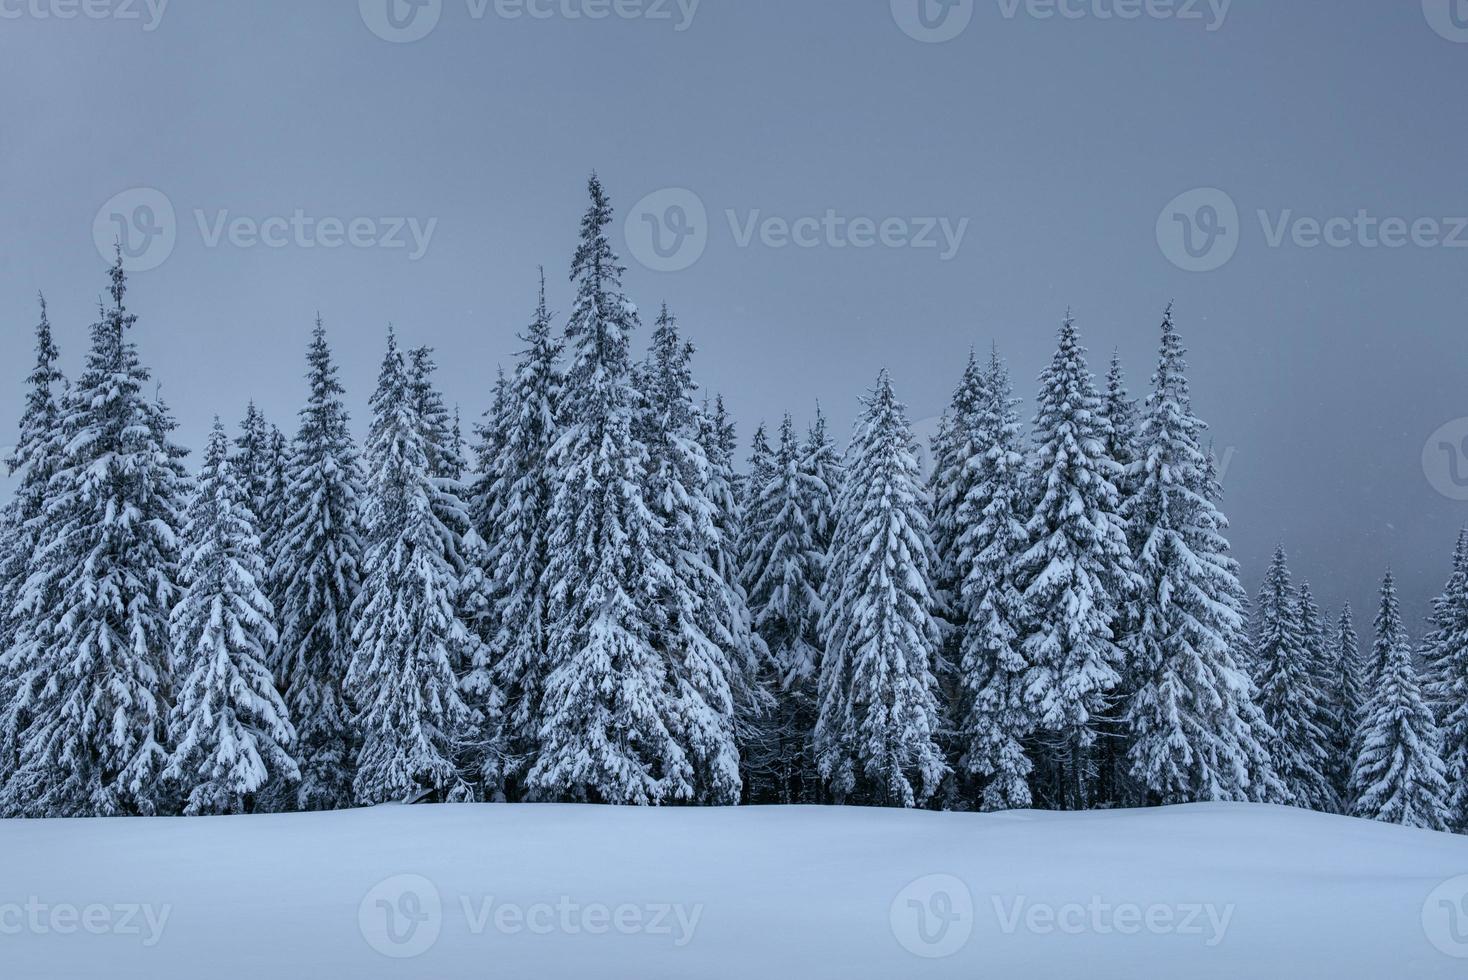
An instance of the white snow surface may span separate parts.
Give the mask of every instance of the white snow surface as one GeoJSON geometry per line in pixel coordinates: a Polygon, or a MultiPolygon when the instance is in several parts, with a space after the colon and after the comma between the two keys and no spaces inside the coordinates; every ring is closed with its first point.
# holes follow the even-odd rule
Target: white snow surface
{"type": "Polygon", "coordinates": [[[205,818],[0,821],[0,978],[65,978],[254,980],[416,978],[783,978],[1054,977],[1463,978],[1467,971],[1468,939],[1468,877],[1468,839],[1268,805],[1219,804],[1132,811],[981,814],[805,807],[647,809],[544,805],[391,806],[335,813],[205,818]]]}

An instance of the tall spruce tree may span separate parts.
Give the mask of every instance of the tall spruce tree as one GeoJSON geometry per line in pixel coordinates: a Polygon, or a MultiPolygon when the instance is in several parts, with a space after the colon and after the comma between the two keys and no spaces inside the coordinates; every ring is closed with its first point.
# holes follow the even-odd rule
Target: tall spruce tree
{"type": "Polygon", "coordinates": [[[1453,558],[1453,571],[1441,595],[1434,600],[1430,633],[1425,645],[1432,682],[1430,696],[1442,736],[1442,751],[1449,788],[1449,829],[1459,833],[1468,833],[1468,528],[1459,535],[1453,558]]]}
{"type": "Polygon", "coordinates": [[[1357,737],[1365,722],[1365,703],[1367,692],[1363,682],[1363,662],[1350,604],[1345,603],[1337,623],[1334,641],[1334,667],[1336,678],[1331,698],[1335,713],[1331,735],[1332,775],[1335,790],[1343,808],[1349,812],[1351,804],[1350,781],[1357,754],[1357,737]]]}
{"type": "Polygon", "coordinates": [[[450,551],[453,533],[443,525],[436,509],[442,487],[432,474],[430,456],[434,421],[418,412],[424,401],[415,384],[421,377],[410,370],[390,333],[377,389],[372,398],[373,420],[366,452],[371,467],[363,522],[367,530],[362,589],[353,610],[353,652],[345,684],[362,742],[353,787],[355,801],[364,804],[414,800],[426,796],[439,800],[465,800],[472,794],[457,763],[467,743],[475,738],[478,715],[462,700],[456,666],[470,661],[476,641],[462,623],[457,605],[460,584],[450,551]]]}
{"type": "Polygon", "coordinates": [[[691,371],[692,346],[681,339],[676,320],[664,305],[655,324],[649,358],[639,373],[643,406],[639,427],[649,453],[648,503],[660,527],[653,539],[659,562],[670,572],[660,597],[661,619],[657,643],[672,663],[678,710],[674,717],[675,732],[694,770],[694,802],[713,804],[737,803],[743,790],[736,730],[734,689],[746,677],[744,667],[751,659],[745,598],[724,582],[710,560],[710,549],[719,541],[713,503],[708,497],[709,463],[703,447],[691,371]]]}
{"type": "Polygon", "coordinates": [[[935,591],[945,616],[951,623],[950,637],[945,644],[951,663],[956,663],[957,638],[962,633],[960,592],[964,575],[958,566],[958,541],[964,529],[959,517],[960,508],[979,475],[973,464],[982,453],[976,444],[978,418],[989,400],[985,385],[985,372],[971,349],[964,372],[931,443],[933,466],[929,479],[929,494],[932,501],[932,532],[935,555],[935,591]]]}
{"type": "Polygon", "coordinates": [[[957,571],[962,575],[958,597],[966,626],[959,639],[956,735],[961,769],[983,780],[982,808],[988,810],[1028,808],[1033,802],[1028,782],[1034,767],[1025,743],[1035,723],[1024,685],[1029,666],[1021,648],[1029,617],[1019,578],[1019,563],[1028,548],[1026,478],[1017,405],[1008,371],[993,350],[982,380],[982,401],[975,407],[973,455],[965,465],[969,485],[958,509],[957,571]]]}
{"type": "Polygon", "coordinates": [[[25,621],[18,638],[24,665],[19,695],[29,717],[19,736],[19,761],[5,788],[6,811],[36,816],[152,814],[165,795],[158,779],[168,756],[164,747],[172,681],[168,655],[168,614],[177,596],[178,530],[188,481],[181,462],[183,451],[169,441],[175,423],[161,402],[146,395],[149,376],[129,335],[137,319],[125,306],[126,280],[119,252],[110,272],[112,303],[93,326],[85,369],[66,398],[57,424],[60,449],[44,502],[45,523],[18,615],[25,621]]]}
{"type": "MultiPolygon", "coordinates": [[[[939,684],[940,704],[948,710],[940,731],[951,758],[962,750],[952,744],[957,720],[951,717],[959,700],[961,645],[968,630],[967,607],[961,596],[966,570],[960,566],[959,539],[965,528],[960,521],[960,508],[979,475],[975,462],[982,454],[977,445],[978,416],[987,399],[984,373],[972,348],[960,381],[930,443],[933,463],[928,482],[934,550],[933,563],[934,609],[943,637],[933,668],[939,684]]],[[[952,781],[945,791],[949,795],[960,795],[962,788],[952,781]]],[[[957,773],[962,776],[965,770],[961,765],[957,773]]]]}
{"type": "MultiPolygon", "coordinates": [[[[554,487],[551,457],[561,430],[561,344],[554,338],[542,271],[538,303],[511,381],[496,391],[497,407],[491,410],[491,419],[481,430],[481,490],[475,499],[476,522],[490,544],[487,564],[495,605],[486,643],[488,684],[505,698],[504,723],[505,778],[513,782],[508,791],[515,797],[538,752],[542,694],[549,669],[548,650],[550,597],[547,570],[550,561],[548,521],[554,487]],[[490,531],[489,513],[496,512],[490,531]]],[[[483,678],[468,685],[471,696],[481,699],[486,692],[483,678]]]]}
{"type": "Polygon", "coordinates": [[[23,620],[17,616],[46,522],[45,509],[49,482],[56,468],[61,447],[57,440],[60,411],[57,388],[65,382],[56,364],[60,355],[52,336],[45,300],[41,295],[39,320],[36,329],[36,362],[26,381],[27,391],[15,446],[5,461],[7,472],[16,485],[13,495],[0,515],[0,788],[17,765],[18,734],[28,721],[31,685],[21,682],[26,669],[23,647],[18,641],[23,620]]]}
{"type": "MultiPolygon", "coordinates": [[[[1141,682],[1134,634],[1139,627],[1139,593],[1115,595],[1120,612],[1112,630],[1121,640],[1124,657],[1118,669],[1119,679],[1113,695],[1097,720],[1098,744],[1094,753],[1096,771],[1095,794],[1098,802],[1120,805],[1130,804],[1146,791],[1136,785],[1130,774],[1131,730],[1124,716],[1141,682]]],[[[1105,457],[1115,463],[1113,483],[1117,491],[1119,514],[1126,515],[1142,475],[1139,459],[1140,418],[1136,401],[1130,397],[1119,350],[1113,350],[1102,396],[1101,414],[1106,424],[1105,457]]],[[[1133,556],[1139,549],[1139,542],[1131,542],[1133,556]]]]}
{"type": "Polygon", "coordinates": [[[763,490],[775,479],[775,461],[765,422],[761,421],[756,427],[751,437],[751,448],[739,495],[741,502],[741,518],[740,535],[736,550],[736,558],[739,568],[739,580],[747,595],[752,594],[763,558],[756,551],[758,544],[755,528],[766,525],[772,517],[761,510],[763,490]]]}
{"type": "MultiPolygon", "coordinates": [[[[246,502],[257,523],[269,509],[273,480],[272,428],[253,400],[248,403],[245,416],[240,425],[240,434],[235,438],[231,462],[231,467],[246,496],[246,502]]],[[[257,527],[257,534],[264,546],[265,538],[257,527]]]]}
{"type": "MultiPolygon", "coordinates": [[[[1134,618],[1136,649],[1124,718],[1130,776],[1147,802],[1167,804],[1223,800],[1268,800],[1279,790],[1268,759],[1268,729],[1255,703],[1252,681],[1233,656],[1245,625],[1238,601],[1242,591],[1226,537],[1227,521],[1217,506],[1210,458],[1200,443],[1206,425],[1193,414],[1184,350],[1169,309],[1163,319],[1159,357],[1127,480],[1133,490],[1124,507],[1141,583],[1134,618]]],[[[1108,397],[1114,419],[1122,413],[1118,369],[1114,361],[1108,397]]]]}
{"type": "Polygon", "coordinates": [[[898,402],[888,373],[884,369],[864,407],[848,451],[847,474],[826,582],[821,629],[826,644],[819,681],[819,706],[813,744],[817,767],[836,801],[856,800],[910,807],[929,799],[948,770],[935,739],[940,721],[934,665],[940,640],[930,583],[932,549],[925,493],[904,407],[898,402]]]}
{"type": "Polygon", "coordinates": [[[1136,585],[1115,483],[1118,468],[1105,451],[1109,428],[1071,316],[1066,316],[1051,365],[1040,375],[1039,407],[1034,423],[1033,508],[1026,527],[1031,546],[1021,560],[1024,597],[1032,618],[1022,649],[1028,665],[1026,684],[1041,740],[1049,752],[1050,796],[1056,805],[1079,810],[1091,804],[1091,753],[1099,723],[1120,680],[1125,657],[1117,631],[1122,600],[1136,585]]]}
{"type": "Polygon", "coordinates": [[[767,645],[773,669],[772,685],[777,693],[777,706],[758,754],[759,800],[783,803],[814,802],[818,793],[810,745],[816,717],[816,683],[821,660],[820,618],[822,607],[820,591],[824,576],[825,556],[817,544],[812,511],[818,495],[824,492],[804,466],[804,451],[789,414],[782,421],[772,480],[758,490],[754,510],[762,520],[750,529],[753,589],[750,598],[756,629],[767,645]]]}
{"type": "Polygon", "coordinates": [[[272,670],[298,730],[296,753],[302,777],[293,792],[273,802],[284,809],[327,810],[350,806],[355,752],[354,737],[342,686],[351,657],[352,607],[360,591],[362,544],[360,516],[361,474],[340,384],[321,319],[318,315],[307,354],[309,398],[299,414],[299,428],[291,447],[280,535],[273,561],[274,602],[280,628],[272,670]]]}
{"type": "Polygon", "coordinates": [[[1256,633],[1254,657],[1260,704],[1274,737],[1269,750],[1283,787],[1283,801],[1303,808],[1329,811],[1335,799],[1328,779],[1327,734],[1320,726],[1322,696],[1302,629],[1299,606],[1283,546],[1277,547],[1257,598],[1255,623],[1256,633]]]}
{"type": "Polygon", "coordinates": [[[1334,708],[1336,696],[1337,675],[1323,619],[1308,582],[1302,582],[1296,593],[1296,619],[1299,626],[1301,642],[1316,698],[1313,702],[1301,705],[1299,709],[1313,712],[1313,725],[1326,735],[1317,753],[1325,776],[1328,795],[1321,798],[1313,808],[1334,812],[1340,811],[1341,799],[1335,788],[1337,775],[1334,748],[1337,724],[1334,708]]]}
{"type": "Polygon", "coordinates": [[[1429,708],[1422,697],[1410,642],[1401,617],[1393,574],[1389,570],[1381,588],[1381,608],[1376,620],[1376,676],[1366,706],[1366,719],[1360,741],[1360,754],[1352,774],[1352,811],[1356,816],[1423,829],[1446,830],[1448,825],[1449,791],[1439,750],[1439,733],[1429,708]]]}
{"type": "Polygon", "coordinates": [[[676,735],[677,700],[668,684],[672,665],[655,644],[660,626],[660,602],[671,572],[657,557],[655,537],[662,530],[644,495],[649,453],[632,428],[639,397],[633,385],[629,344],[638,322],[636,309],[621,291],[622,268],[606,236],[614,212],[596,175],[589,182],[591,203],[581,223],[581,236],[571,270],[577,296],[564,334],[571,355],[563,406],[564,428],[554,452],[555,484],[548,522],[550,557],[547,574],[552,626],[548,642],[550,670],[543,690],[539,753],[526,781],[533,795],[545,798],[643,804],[690,799],[694,792],[694,771],[676,735]]]}
{"type": "Polygon", "coordinates": [[[182,789],[186,815],[243,813],[253,809],[255,795],[273,778],[293,782],[300,774],[289,750],[296,734],[267,667],[267,653],[276,640],[274,613],[263,587],[265,564],[245,481],[236,474],[224,428],[216,416],[184,533],[181,600],[171,614],[171,634],[175,660],[185,671],[169,723],[172,752],[164,777],[182,789]]]}
{"type": "Polygon", "coordinates": [[[818,404],[803,447],[802,467],[810,482],[813,494],[811,506],[811,526],[817,548],[822,554],[828,554],[833,540],[837,519],[837,503],[844,480],[842,454],[829,433],[827,420],[818,404]]]}

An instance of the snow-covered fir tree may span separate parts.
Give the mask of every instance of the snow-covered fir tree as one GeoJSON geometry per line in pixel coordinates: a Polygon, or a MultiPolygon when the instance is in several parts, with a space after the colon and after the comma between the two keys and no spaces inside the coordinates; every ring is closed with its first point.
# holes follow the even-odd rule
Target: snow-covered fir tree
{"type": "Polygon", "coordinates": [[[1019,578],[1019,562],[1028,547],[1026,477],[1017,405],[1008,371],[994,349],[984,372],[981,402],[974,407],[973,455],[964,466],[968,488],[958,508],[955,567],[961,575],[958,600],[966,626],[959,639],[956,735],[961,769],[983,781],[981,808],[988,810],[1027,808],[1033,803],[1028,781],[1034,767],[1025,743],[1035,722],[1024,687],[1028,666],[1021,647],[1029,618],[1019,578]]]}
{"type": "Polygon", "coordinates": [[[470,662],[477,641],[462,623],[457,606],[460,581],[449,552],[451,536],[435,511],[440,489],[430,470],[429,445],[433,422],[420,416],[421,395],[413,390],[415,379],[390,333],[377,388],[371,400],[373,419],[366,450],[369,472],[363,518],[366,535],[362,587],[353,610],[353,651],[345,685],[361,744],[353,787],[354,799],[363,805],[428,797],[463,801],[473,794],[457,763],[466,743],[476,737],[477,714],[461,697],[456,665],[470,662]]]}
{"type": "MultiPolygon", "coordinates": [[[[1200,441],[1206,426],[1193,412],[1183,349],[1169,309],[1163,320],[1158,364],[1135,444],[1136,458],[1129,469],[1132,494],[1124,506],[1140,584],[1134,616],[1136,646],[1124,718],[1130,777],[1146,802],[1166,804],[1224,800],[1268,800],[1278,789],[1268,755],[1268,729],[1255,702],[1252,681],[1233,656],[1243,629],[1237,567],[1224,534],[1229,524],[1216,505],[1209,458],[1200,441]]],[[[1118,369],[1114,361],[1108,399],[1114,419],[1123,412],[1118,369]]],[[[1130,451],[1119,442],[1117,452],[1130,451]]]]}
{"type": "Polygon", "coordinates": [[[163,776],[182,790],[185,815],[232,814],[252,811],[256,794],[272,779],[294,782],[300,775],[290,749],[296,735],[267,665],[267,653],[276,640],[273,609],[262,585],[265,563],[245,480],[235,472],[224,427],[216,417],[185,528],[181,573],[182,597],[170,616],[174,661],[182,668],[182,681],[168,722],[172,753],[163,776]]]}
{"type": "Polygon", "coordinates": [[[549,562],[548,520],[554,484],[551,458],[560,430],[561,344],[554,338],[542,271],[539,299],[511,380],[496,388],[494,407],[480,433],[480,479],[471,509],[480,532],[489,543],[487,565],[495,607],[483,630],[486,660],[466,679],[466,692],[476,700],[495,690],[504,698],[503,721],[504,763],[501,778],[510,781],[509,793],[515,798],[538,750],[542,692],[548,670],[549,596],[546,572],[549,562]]]}
{"type": "MultiPolygon", "coordinates": [[[[743,519],[734,459],[738,438],[721,396],[716,396],[712,410],[705,401],[697,416],[697,434],[707,462],[707,476],[703,493],[711,508],[709,523],[712,533],[706,542],[707,563],[730,594],[724,607],[730,616],[729,630],[733,640],[731,691],[734,697],[736,738],[741,748],[741,766],[748,772],[747,748],[764,739],[776,701],[769,679],[773,663],[768,646],[754,627],[754,618],[740,574],[739,553],[743,519]]],[[[746,774],[744,781],[748,793],[749,780],[746,774]]]]}
{"type": "MultiPolygon", "coordinates": [[[[930,524],[934,547],[933,563],[934,609],[943,637],[933,668],[939,684],[940,702],[949,712],[940,730],[951,756],[962,750],[948,746],[955,722],[951,717],[954,706],[960,701],[959,682],[960,647],[967,631],[966,606],[961,596],[966,569],[960,566],[958,541],[965,528],[960,522],[960,508],[979,476],[976,462],[982,454],[976,443],[978,416],[987,399],[985,376],[975,353],[971,350],[962,377],[930,443],[933,465],[927,481],[931,510],[930,524]]],[[[955,795],[962,790],[954,783],[945,792],[955,795]]]]}
{"type": "Polygon", "coordinates": [[[1308,582],[1302,582],[1296,593],[1296,616],[1301,642],[1312,679],[1312,687],[1317,696],[1315,702],[1300,705],[1300,710],[1313,711],[1313,725],[1326,735],[1319,752],[1329,794],[1312,807],[1338,813],[1341,805],[1340,795],[1335,792],[1336,778],[1336,761],[1333,748],[1337,725],[1335,706],[1337,678],[1325,622],[1308,582]]]}
{"type": "Polygon", "coordinates": [[[671,662],[678,710],[673,717],[674,730],[694,771],[694,802],[711,804],[737,803],[743,788],[735,732],[734,688],[750,659],[747,614],[742,607],[743,597],[722,580],[709,560],[710,546],[717,538],[713,504],[706,495],[709,465],[702,445],[691,370],[692,346],[682,340],[674,317],[664,305],[654,328],[649,358],[639,372],[643,406],[638,425],[649,454],[648,503],[660,527],[652,540],[659,562],[670,572],[659,599],[662,616],[655,642],[671,662]]]}
{"type": "MultiPolygon", "coordinates": [[[[1112,696],[1097,720],[1097,743],[1094,754],[1096,772],[1095,797],[1118,805],[1129,803],[1144,791],[1135,785],[1130,775],[1131,729],[1123,718],[1133,695],[1141,683],[1133,635],[1138,627],[1138,593],[1116,594],[1119,613],[1112,632],[1120,639],[1124,655],[1118,668],[1119,680],[1112,696]]],[[[1113,350],[1102,396],[1101,414],[1106,424],[1105,457],[1116,464],[1112,481],[1117,491],[1118,514],[1128,515],[1130,501],[1142,476],[1139,460],[1139,415],[1137,403],[1129,394],[1119,350],[1113,350]]],[[[1133,555],[1139,549],[1139,542],[1131,541],[1133,555]]]]}
{"type": "Polygon", "coordinates": [[[91,328],[91,344],[84,370],[67,396],[57,423],[61,442],[44,504],[45,516],[33,569],[19,607],[22,672],[17,680],[29,720],[19,735],[19,763],[4,787],[5,811],[37,816],[152,814],[164,796],[159,777],[167,758],[165,739],[172,680],[168,655],[168,614],[177,597],[178,531],[188,480],[182,464],[183,451],[169,441],[175,423],[161,402],[147,393],[149,376],[129,335],[137,319],[125,306],[126,280],[119,252],[110,272],[112,303],[91,328]]]}
{"type": "Polygon", "coordinates": [[[639,396],[632,383],[630,339],[638,324],[637,310],[621,291],[622,268],[606,236],[614,212],[596,175],[589,182],[590,198],[572,268],[577,295],[564,333],[570,357],[562,408],[563,430],[554,450],[555,483],[548,523],[550,558],[547,570],[552,626],[547,645],[550,670],[543,693],[539,753],[526,779],[532,794],[544,798],[639,804],[692,799],[695,774],[675,732],[679,705],[668,680],[673,668],[656,644],[661,621],[660,601],[672,572],[658,560],[655,539],[661,529],[644,496],[649,452],[633,431],[639,396]]]}
{"type": "Polygon", "coordinates": [[[903,405],[897,400],[889,374],[883,370],[864,406],[847,453],[847,477],[838,507],[839,516],[824,589],[821,629],[825,645],[819,680],[814,750],[818,771],[837,802],[861,800],[908,807],[922,803],[935,792],[948,770],[935,739],[940,721],[934,665],[940,640],[930,583],[932,547],[925,490],[903,405]]]}
{"type": "Polygon", "coordinates": [[[810,508],[810,522],[817,550],[824,554],[828,554],[833,540],[837,521],[837,503],[844,481],[844,468],[842,453],[829,433],[827,420],[818,404],[803,447],[802,467],[810,482],[813,498],[810,508]]]}
{"type": "Polygon", "coordinates": [[[291,447],[280,538],[273,560],[274,601],[279,633],[272,670],[298,730],[296,752],[302,777],[292,793],[273,802],[282,809],[321,810],[342,808],[351,804],[355,746],[342,686],[351,657],[352,607],[360,591],[362,546],[360,517],[361,477],[358,458],[342,398],[344,394],[321,319],[317,318],[308,352],[309,399],[299,413],[299,428],[291,447]]]}
{"type": "Polygon", "coordinates": [[[1389,570],[1381,588],[1381,608],[1376,620],[1376,675],[1366,703],[1366,717],[1360,739],[1360,752],[1351,778],[1352,812],[1356,816],[1430,830],[1448,830],[1449,791],[1439,748],[1439,733],[1431,712],[1422,696],[1410,641],[1402,621],[1393,574],[1389,570]]]}
{"type": "Polygon", "coordinates": [[[762,420],[752,433],[750,452],[746,462],[747,468],[740,487],[741,513],[740,537],[736,549],[736,557],[739,567],[739,580],[747,595],[751,595],[762,564],[761,557],[756,552],[758,542],[755,529],[768,523],[772,516],[762,512],[762,492],[775,478],[775,458],[769,442],[767,426],[762,420]]]}
{"type": "Polygon", "coordinates": [[[753,509],[761,521],[750,528],[753,588],[750,598],[757,631],[767,646],[773,669],[772,685],[777,693],[777,705],[755,763],[760,784],[759,799],[779,803],[816,802],[818,785],[812,785],[815,768],[811,754],[811,739],[816,717],[816,683],[821,660],[820,616],[825,557],[816,540],[812,511],[818,495],[825,493],[804,466],[804,454],[791,417],[787,413],[781,424],[779,446],[772,466],[774,477],[762,488],[751,488],[758,499],[753,509]]]}
{"type": "Polygon", "coordinates": [[[1333,663],[1335,676],[1329,699],[1334,709],[1331,742],[1332,763],[1331,772],[1334,788],[1343,808],[1348,811],[1351,805],[1350,780],[1356,757],[1356,740],[1365,720],[1365,701],[1367,692],[1363,682],[1363,664],[1358,635],[1354,626],[1352,608],[1346,602],[1337,621],[1333,645],[1333,663]]]}
{"type": "MultiPolygon", "coordinates": [[[[257,523],[269,508],[274,478],[273,429],[253,400],[248,403],[245,416],[240,424],[231,459],[231,467],[246,496],[246,502],[257,523]]],[[[266,539],[257,526],[256,532],[263,545],[266,539]]]]}
{"type": "Polygon", "coordinates": [[[54,342],[43,295],[36,332],[36,361],[26,383],[26,397],[14,448],[5,461],[7,473],[15,483],[13,495],[0,514],[0,788],[14,770],[17,762],[18,734],[28,721],[30,686],[19,684],[24,671],[23,646],[17,642],[23,620],[17,617],[46,520],[44,511],[49,481],[56,467],[60,447],[57,440],[60,411],[57,389],[65,382],[56,364],[60,354],[54,342]]]}
{"type": "Polygon", "coordinates": [[[1430,633],[1425,644],[1431,680],[1430,696],[1442,737],[1442,751],[1449,788],[1449,829],[1459,833],[1468,833],[1468,528],[1459,535],[1453,558],[1453,571],[1442,593],[1434,600],[1430,633]]]}
{"type": "MultiPolygon", "coordinates": [[[[245,417],[241,422],[231,458],[231,469],[244,492],[265,567],[257,583],[267,597],[276,596],[278,591],[273,580],[273,560],[278,544],[286,483],[285,467],[286,461],[282,459],[280,442],[284,437],[268,422],[253,400],[248,403],[245,417]]],[[[267,648],[266,664],[275,663],[275,652],[267,648]]]]}
{"type": "Polygon", "coordinates": [[[1040,738],[1048,752],[1045,794],[1057,805],[1078,810],[1090,805],[1091,753],[1099,722],[1120,679],[1125,655],[1115,628],[1122,613],[1118,600],[1135,588],[1133,569],[1115,483],[1118,468],[1104,448],[1110,430],[1072,318],[1067,314],[1052,361],[1040,377],[1041,388],[1033,428],[1032,497],[1034,503],[1026,531],[1031,546],[1020,561],[1024,596],[1031,618],[1022,649],[1028,666],[1025,684],[1040,738]]]}
{"type": "Polygon", "coordinates": [[[1302,632],[1298,601],[1282,545],[1276,549],[1256,600],[1254,664],[1260,706],[1273,733],[1270,754],[1284,789],[1283,801],[1303,808],[1330,811],[1335,798],[1328,777],[1328,733],[1320,727],[1322,693],[1317,686],[1317,676],[1302,632]]]}
{"type": "Polygon", "coordinates": [[[964,529],[959,520],[960,507],[979,476],[972,463],[983,453],[976,445],[977,418],[989,400],[985,387],[985,372],[971,349],[963,375],[931,441],[933,468],[929,478],[929,494],[932,501],[932,533],[935,555],[935,589],[946,619],[952,621],[951,637],[945,645],[953,662],[961,627],[957,619],[961,616],[959,594],[964,574],[958,567],[958,541],[964,529]]]}

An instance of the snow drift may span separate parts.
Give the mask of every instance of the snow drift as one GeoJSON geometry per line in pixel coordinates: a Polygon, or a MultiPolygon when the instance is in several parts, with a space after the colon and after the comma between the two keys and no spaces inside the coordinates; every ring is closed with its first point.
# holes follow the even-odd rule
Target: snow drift
{"type": "Polygon", "coordinates": [[[390,808],[318,814],[210,818],[0,821],[0,974],[7,978],[207,978],[211,980],[430,977],[906,978],[911,977],[1460,977],[1468,975],[1468,839],[1292,809],[1249,805],[1198,805],[1142,811],[976,814],[837,808],[665,809],[489,805],[390,808]]]}

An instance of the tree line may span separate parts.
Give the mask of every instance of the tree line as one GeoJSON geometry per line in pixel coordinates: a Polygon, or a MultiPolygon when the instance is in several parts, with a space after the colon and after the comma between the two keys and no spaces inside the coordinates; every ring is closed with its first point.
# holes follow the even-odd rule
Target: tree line
{"type": "Polygon", "coordinates": [[[576,297],[558,330],[544,280],[513,371],[497,376],[491,406],[469,437],[435,385],[432,348],[403,349],[390,329],[363,446],[357,445],[321,318],[306,351],[308,397],[290,439],[251,405],[233,438],[217,417],[195,472],[135,347],[120,255],[79,376],[64,380],[43,299],[0,542],[0,808],[12,817],[326,810],[394,801],[570,801],[621,804],[852,803],[956,809],[1085,808],[1228,800],[1282,803],[1436,829],[1468,830],[1468,532],[1420,647],[1409,640],[1390,573],[1384,581],[1372,648],[1361,651],[1349,607],[1330,625],[1278,550],[1251,609],[1230,551],[1215,460],[1191,403],[1184,349],[1169,306],[1147,397],[1132,400],[1117,356],[1099,386],[1068,314],[1025,432],[1006,362],[972,353],[932,444],[933,470],[925,475],[891,376],[880,372],[842,453],[821,415],[801,434],[790,416],[753,432],[745,465],[723,400],[699,396],[691,345],[663,306],[641,360],[631,348],[641,323],[607,236],[613,208],[595,175],[570,273],[576,297]]]}

